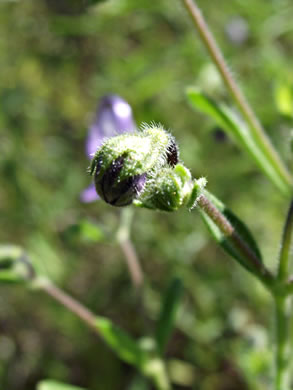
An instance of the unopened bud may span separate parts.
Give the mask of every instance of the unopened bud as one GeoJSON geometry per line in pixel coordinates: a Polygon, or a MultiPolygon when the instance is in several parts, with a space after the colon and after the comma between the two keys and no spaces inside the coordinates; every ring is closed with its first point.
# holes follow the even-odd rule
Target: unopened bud
{"type": "Polygon", "coordinates": [[[97,168],[95,175],[95,184],[97,192],[106,202],[112,205],[117,206],[125,206],[131,204],[134,198],[136,198],[141,192],[143,190],[146,179],[146,173],[136,175],[121,179],[119,178],[126,157],[122,156],[114,160],[99,179],[99,171],[97,168]]]}
{"type": "Polygon", "coordinates": [[[134,133],[125,134],[107,139],[97,151],[91,163],[90,171],[94,178],[95,185],[98,195],[108,203],[115,206],[125,206],[131,204],[133,200],[138,198],[144,190],[146,183],[156,176],[159,171],[165,166],[175,166],[178,161],[178,152],[176,144],[172,136],[160,127],[152,126],[150,127],[145,127],[141,130],[134,133]]]}
{"type": "Polygon", "coordinates": [[[136,203],[137,206],[152,209],[167,211],[175,211],[184,206],[192,208],[205,185],[206,181],[203,182],[201,179],[197,181],[193,179],[189,170],[181,164],[177,164],[173,169],[169,167],[163,168],[153,180],[153,181],[147,184],[145,191],[136,203]]]}
{"type": "Polygon", "coordinates": [[[107,139],[97,151],[90,166],[90,172],[94,177],[95,187],[99,196],[108,203],[115,206],[126,206],[134,202],[136,206],[166,211],[174,211],[184,206],[192,208],[206,183],[205,179],[194,180],[189,170],[183,165],[179,163],[179,152],[174,138],[160,126],[145,126],[140,131],[120,135],[107,139]]]}

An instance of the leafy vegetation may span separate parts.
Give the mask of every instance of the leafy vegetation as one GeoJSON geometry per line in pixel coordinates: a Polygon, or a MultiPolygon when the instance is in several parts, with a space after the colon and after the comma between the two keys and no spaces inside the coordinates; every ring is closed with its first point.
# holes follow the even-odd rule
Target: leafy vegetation
{"type": "MultiPolygon", "coordinates": [[[[272,180],[268,179],[245,151],[245,127],[238,127],[238,113],[190,22],[181,0],[110,0],[106,1],[26,0],[1,0],[0,5],[0,231],[0,388],[12,390],[115,389],[143,390],[158,386],[177,389],[225,390],[268,389],[272,381],[272,350],[266,324],[273,323],[270,297],[266,290],[212,241],[197,213],[184,210],[169,214],[140,209],[134,211],[130,233],[143,273],[143,287],[132,279],[125,260],[125,247],[118,233],[122,211],[100,202],[85,204],[80,201],[80,192],[90,184],[85,144],[88,129],[100,98],[110,93],[117,93],[130,103],[137,123],[156,121],[171,129],[180,146],[181,157],[195,177],[205,176],[211,190],[248,225],[260,248],[265,264],[272,269],[277,269],[276,261],[282,229],[288,206],[288,198],[278,190],[282,185],[275,173],[265,172],[272,180]],[[80,319],[49,298],[37,284],[28,290],[26,283],[31,271],[27,266],[28,258],[38,275],[49,279],[83,303],[98,316],[96,325],[100,333],[88,329],[80,319]],[[199,111],[193,111],[191,101],[199,111]],[[139,354],[140,364],[135,361],[139,354]]],[[[260,0],[234,1],[222,0],[219,8],[211,0],[198,1],[237,79],[283,160],[292,168],[292,158],[289,141],[293,114],[292,92],[293,78],[291,59],[293,6],[289,0],[264,2],[260,0]]],[[[254,155],[255,160],[262,161],[263,156],[254,155]]]]}

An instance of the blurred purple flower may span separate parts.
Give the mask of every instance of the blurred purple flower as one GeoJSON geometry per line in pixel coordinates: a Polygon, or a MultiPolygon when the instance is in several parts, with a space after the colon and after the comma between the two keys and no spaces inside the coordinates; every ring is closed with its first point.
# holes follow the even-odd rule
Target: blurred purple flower
{"type": "MultiPolygon", "coordinates": [[[[132,113],[132,109],[128,103],[120,97],[116,95],[109,95],[102,98],[101,99],[92,124],[89,129],[88,136],[86,142],[86,153],[89,159],[91,159],[97,150],[102,144],[105,139],[127,132],[133,132],[136,128],[132,113]]],[[[99,199],[94,184],[92,184],[81,193],[81,201],[88,203],[99,199]]]]}

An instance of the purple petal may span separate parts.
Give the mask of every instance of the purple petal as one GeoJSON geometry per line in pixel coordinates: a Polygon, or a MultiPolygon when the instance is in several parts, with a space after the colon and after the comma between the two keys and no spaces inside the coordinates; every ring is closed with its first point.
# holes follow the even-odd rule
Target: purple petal
{"type": "Polygon", "coordinates": [[[101,145],[105,138],[108,138],[126,132],[132,132],[136,129],[130,105],[120,97],[116,95],[110,95],[102,98],[93,122],[90,127],[88,137],[86,143],[86,153],[90,159],[97,149],[101,145]]]}
{"type": "Polygon", "coordinates": [[[82,192],[80,196],[81,201],[85,203],[89,203],[97,200],[100,199],[96,192],[96,190],[94,184],[92,184],[83,191],[82,192]]]}

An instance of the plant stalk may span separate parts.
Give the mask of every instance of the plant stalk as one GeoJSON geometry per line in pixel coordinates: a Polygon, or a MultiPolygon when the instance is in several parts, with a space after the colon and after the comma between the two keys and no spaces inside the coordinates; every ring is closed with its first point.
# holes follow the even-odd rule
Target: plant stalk
{"type": "Polygon", "coordinates": [[[291,324],[291,296],[280,296],[275,298],[275,321],[276,333],[275,340],[276,344],[275,353],[275,385],[274,390],[290,390],[290,352],[291,336],[290,332],[291,324]]]}
{"type": "Polygon", "coordinates": [[[139,290],[141,289],[143,285],[144,277],[142,269],[136,252],[134,247],[130,239],[130,228],[134,211],[133,209],[128,207],[123,209],[121,213],[121,223],[116,236],[119,244],[124,255],[132,282],[136,289],[139,290]]]}
{"type": "Polygon", "coordinates": [[[278,279],[280,282],[284,282],[287,280],[289,272],[289,265],[290,251],[293,232],[293,200],[292,200],[289,208],[283,232],[280,254],[279,259],[278,275],[278,279]]]}
{"type": "MultiPolygon", "coordinates": [[[[291,343],[291,331],[292,297],[284,295],[275,295],[275,316],[276,338],[275,363],[275,390],[289,390],[290,386],[290,365],[291,343]]],[[[293,201],[291,201],[284,227],[281,243],[281,247],[279,259],[279,263],[277,279],[280,285],[289,285],[287,281],[289,274],[289,263],[293,229],[293,201]]]]}
{"type": "Polygon", "coordinates": [[[244,118],[248,124],[251,132],[251,135],[255,142],[262,151],[273,168],[279,175],[283,182],[282,191],[287,194],[292,194],[293,183],[293,179],[287,168],[282,161],[278,153],[270,141],[258,119],[233,77],[227,65],[223,55],[214,38],[197,5],[195,0],[182,0],[184,5],[188,11],[197,30],[212,59],[219,71],[226,86],[238,107],[244,118]]]}
{"type": "MultiPolygon", "coordinates": [[[[31,281],[34,288],[41,290],[63,306],[73,313],[78,317],[86,324],[98,335],[103,339],[105,338],[101,335],[97,326],[97,316],[87,308],[81,303],[65,292],[58,287],[49,280],[45,278],[36,277],[31,281]]],[[[164,367],[160,362],[157,362],[157,369],[151,376],[150,373],[145,374],[150,377],[153,381],[157,390],[171,390],[172,388],[166,375],[164,367]]]]}
{"type": "Polygon", "coordinates": [[[238,234],[234,227],[226,217],[212,202],[208,197],[203,194],[201,194],[197,200],[197,205],[202,211],[208,215],[217,226],[221,232],[225,237],[230,240],[246,260],[250,268],[255,276],[259,278],[267,288],[271,291],[273,287],[274,283],[274,278],[272,274],[267,269],[256,255],[249,247],[246,243],[238,234]]]}
{"type": "Polygon", "coordinates": [[[96,333],[100,334],[96,325],[96,318],[95,314],[71,296],[52,283],[50,280],[37,277],[33,282],[33,286],[43,291],[48,295],[58,302],[63,306],[73,313],[89,326],[96,333]]]}

